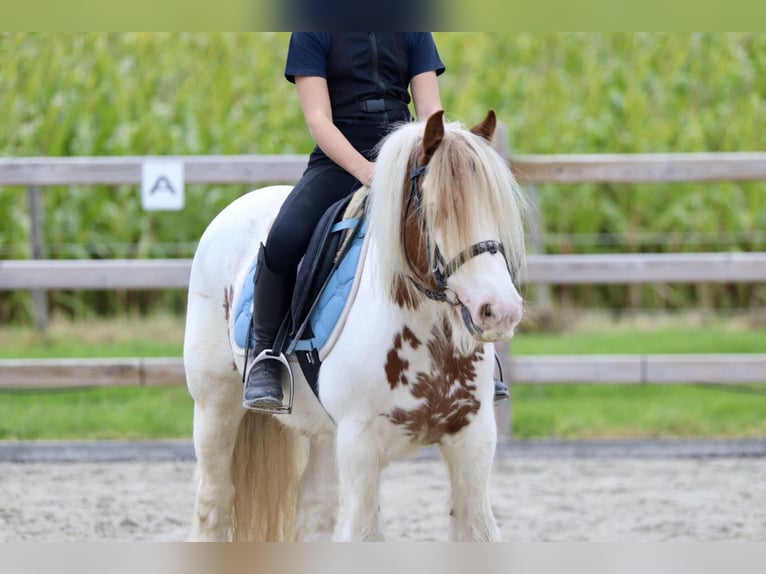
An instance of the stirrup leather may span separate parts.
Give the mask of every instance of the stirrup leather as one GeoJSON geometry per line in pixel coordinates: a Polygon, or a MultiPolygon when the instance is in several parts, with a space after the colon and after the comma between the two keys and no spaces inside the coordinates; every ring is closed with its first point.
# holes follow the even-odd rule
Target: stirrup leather
{"type": "Polygon", "coordinates": [[[243,401],[243,407],[248,410],[255,412],[270,414],[288,414],[292,413],[294,393],[294,378],[292,370],[287,359],[283,352],[276,356],[271,349],[265,349],[253,360],[252,369],[258,363],[262,361],[269,360],[277,361],[286,369],[289,376],[289,388],[287,404],[276,406],[264,405],[260,406],[256,405],[249,405],[243,401]]]}

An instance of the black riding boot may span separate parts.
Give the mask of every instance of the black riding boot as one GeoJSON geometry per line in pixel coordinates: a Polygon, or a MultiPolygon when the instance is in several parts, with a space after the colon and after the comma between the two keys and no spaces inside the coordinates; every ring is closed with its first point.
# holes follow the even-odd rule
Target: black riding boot
{"type": "MultiPolygon", "coordinates": [[[[265,247],[261,244],[258,256],[254,282],[253,337],[255,341],[254,358],[258,357],[262,352],[273,349],[275,338],[289,306],[292,294],[293,282],[292,278],[274,273],[266,264],[265,247]]],[[[281,382],[282,364],[275,360],[269,359],[251,363],[247,373],[243,397],[243,407],[262,410],[277,409],[282,405],[283,395],[281,382]]]]}

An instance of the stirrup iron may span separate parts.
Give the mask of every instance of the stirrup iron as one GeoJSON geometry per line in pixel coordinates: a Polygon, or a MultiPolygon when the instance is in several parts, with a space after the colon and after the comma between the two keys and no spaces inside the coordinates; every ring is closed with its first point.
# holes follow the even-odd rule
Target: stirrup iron
{"type": "Polygon", "coordinates": [[[278,406],[268,405],[264,405],[260,406],[256,405],[251,406],[243,402],[243,407],[249,411],[270,414],[288,414],[292,413],[294,393],[294,376],[290,365],[284,354],[275,355],[271,349],[264,349],[253,361],[253,367],[258,363],[265,360],[271,360],[279,362],[287,371],[289,378],[289,388],[287,404],[283,404],[278,406]]]}

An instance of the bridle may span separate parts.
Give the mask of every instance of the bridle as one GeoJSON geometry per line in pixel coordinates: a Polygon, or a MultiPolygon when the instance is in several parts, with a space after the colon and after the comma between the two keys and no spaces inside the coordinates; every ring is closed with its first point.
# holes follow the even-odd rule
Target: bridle
{"type": "Polygon", "coordinates": [[[429,261],[430,277],[437,289],[431,289],[418,280],[421,275],[416,269],[407,250],[406,224],[408,216],[413,207],[419,223],[425,237],[427,253],[430,259],[431,247],[431,238],[424,220],[422,194],[420,186],[421,178],[427,173],[428,165],[418,166],[416,161],[409,175],[410,183],[410,192],[408,196],[401,227],[401,235],[402,247],[407,264],[413,274],[407,276],[415,287],[429,299],[439,302],[447,302],[453,305],[462,305],[463,317],[470,316],[467,309],[457,297],[451,300],[447,294],[447,283],[449,278],[464,264],[471,259],[484,253],[495,254],[499,253],[503,256],[512,279],[514,275],[508,262],[504,246],[501,242],[493,240],[480,241],[459,253],[448,262],[444,258],[437,244],[433,250],[435,261],[429,261]]]}

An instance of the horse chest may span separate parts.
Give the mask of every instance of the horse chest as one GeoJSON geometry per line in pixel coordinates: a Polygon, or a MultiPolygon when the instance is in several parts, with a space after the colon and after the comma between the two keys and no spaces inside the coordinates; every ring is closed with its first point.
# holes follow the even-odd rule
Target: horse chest
{"type": "Polygon", "coordinates": [[[452,339],[452,330],[448,321],[444,320],[433,327],[427,337],[418,336],[407,325],[394,335],[390,349],[387,353],[384,368],[387,382],[395,396],[394,405],[386,415],[390,423],[405,430],[406,434],[415,442],[423,444],[437,443],[446,435],[457,433],[468,424],[481,405],[478,396],[479,363],[484,359],[483,347],[477,345],[469,352],[460,351],[452,339]]]}

